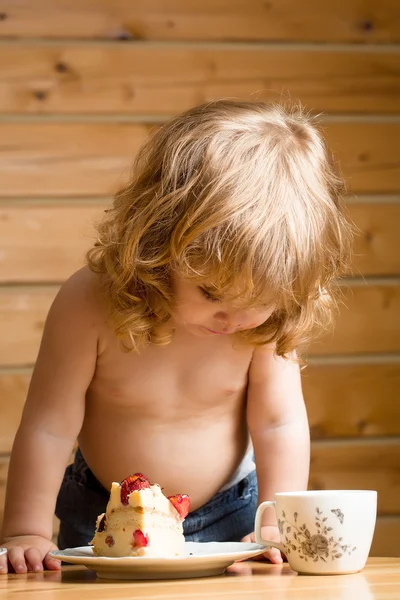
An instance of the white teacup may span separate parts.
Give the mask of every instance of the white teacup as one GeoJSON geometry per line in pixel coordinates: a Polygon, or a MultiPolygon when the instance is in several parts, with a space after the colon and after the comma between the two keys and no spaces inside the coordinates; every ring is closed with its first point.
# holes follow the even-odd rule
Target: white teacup
{"type": "Polygon", "coordinates": [[[368,490],[325,490],[317,491],[284,492],[275,494],[275,501],[262,502],[257,510],[255,522],[256,543],[277,548],[286,555],[291,568],[299,573],[324,575],[354,573],[363,569],[369,554],[375,527],[377,506],[377,492],[368,490]],[[275,508],[282,543],[263,539],[261,535],[262,517],[264,510],[270,507],[275,508]]]}

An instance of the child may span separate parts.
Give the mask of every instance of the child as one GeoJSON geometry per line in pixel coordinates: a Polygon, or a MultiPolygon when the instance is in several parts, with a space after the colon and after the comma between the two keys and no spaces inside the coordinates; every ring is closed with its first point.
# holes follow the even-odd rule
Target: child
{"type": "MultiPolygon", "coordinates": [[[[341,208],[342,181],[334,174],[322,138],[309,117],[301,111],[237,101],[218,101],[186,111],[157,130],[140,151],[130,183],[117,196],[104,222],[99,226],[97,244],[88,252],[88,266],[75,273],[62,287],[49,312],[26,404],[11,456],[2,542],[7,549],[9,566],[19,573],[60,567],[47,553],[56,547],[51,540],[54,509],[60,520],[59,548],[82,546],[92,539],[97,515],[104,511],[112,481],[118,481],[137,471],[163,486],[165,494],[189,493],[192,508],[183,525],[187,541],[251,540],[256,506],[279,491],[307,489],[309,462],[309,432],[295,351],[305,342],[315,324],[323,324],[330,313],[331,283],[343,269],[348,250],[349,228],[341,208]],[[77,438],[79,443],[74,462],[63,473],[77,438]]],[[[264,537],[280,539],[274,513],[265,513],[264,537]]],[[[275,563],[282,561],[280,553],[272,548],[265,556],[275,563]]],[[[0,557],[0,566],[5,573],[8,558],[0,557]]]]}

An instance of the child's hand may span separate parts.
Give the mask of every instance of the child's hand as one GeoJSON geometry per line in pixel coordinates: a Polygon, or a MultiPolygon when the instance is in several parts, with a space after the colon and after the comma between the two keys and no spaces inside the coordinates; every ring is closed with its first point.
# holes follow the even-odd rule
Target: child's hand
{"type": "Polygon", "coordinates": [[[18,574],[23,574],[32,571],[38,572],[46,568],[50,570],[59,570],[61,567],[61,562],[49,556],[49,552],[57,549],[56,545],[49,540],[40,536],[28,535],[5,538],[0,546],[7,548],[8,553],[0,556],[0,573],[7,573],[8,569],[8,563],[13,570],[18,574]]]}
{"type": "MultiPolygon", "coordinates": [[[[266,552],[255,557],[254,556],[254,560],[261,560],[266,559],[275,564],[279,564],[283,562],[284,557],[278,549],[274,548],[269,548],[266,552]]],[[[261,528],[262,538],[267,539],[272,541],[281,542],[281,537],[277,526],[265,526],[261,528]]],[[[255,534],[254,532],[244,537],[241,541],[244,542],[255,542],[255,534]]]]}

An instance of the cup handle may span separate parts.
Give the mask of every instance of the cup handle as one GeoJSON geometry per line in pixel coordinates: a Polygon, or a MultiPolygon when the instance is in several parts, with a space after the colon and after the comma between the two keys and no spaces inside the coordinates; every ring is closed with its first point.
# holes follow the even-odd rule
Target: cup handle
{"type": "Polygon", "coordinates": [[[260,504],[256,512],[255,523],[255,535],[256,543],[261,545],[274,547],[278,549],[283,553],[285,552],[283,544],[275,541],[269,540],[264,540],[261,535],[262,517],[263,513],[267,508],[272,507],[276,510],[276,505],[275,501],[265,501],[260,504]]]}

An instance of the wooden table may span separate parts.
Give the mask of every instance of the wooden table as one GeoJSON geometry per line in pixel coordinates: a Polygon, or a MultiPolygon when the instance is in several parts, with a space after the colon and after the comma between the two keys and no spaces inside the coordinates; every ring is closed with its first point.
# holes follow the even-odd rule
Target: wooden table
{"type": "Polygon", "coordinates": [[[226,574],[216,577],[180,580],[146,581],[134,582],[98,579],[95,574],[84,567],[69,566],[63,568],[61,572],[47,572],[39,574],[15,575],[0,575],[0,599],[53,600],[104,600],[108,599],[161,600],[177,600],[182,597],[191,600],[272,600],[278,599],[329,600],[400,600],[400,558],[370,558],[364,570],[354,575],[332,576],[299,576],[289,568],[288,564],[280,565],[250,561],[238,563],[229,568],[226,574]]]}

